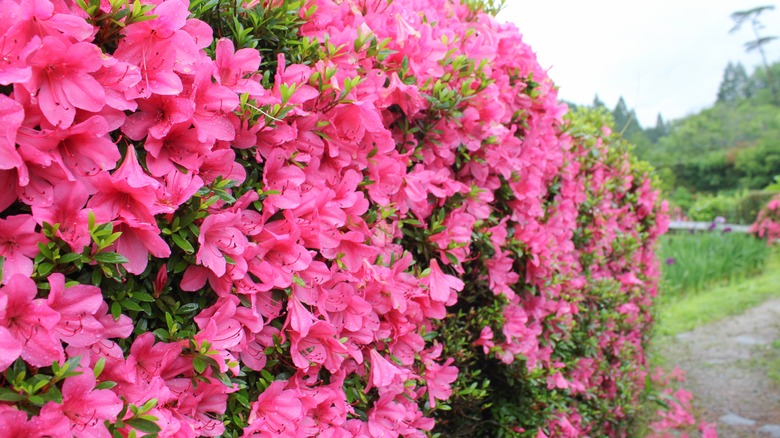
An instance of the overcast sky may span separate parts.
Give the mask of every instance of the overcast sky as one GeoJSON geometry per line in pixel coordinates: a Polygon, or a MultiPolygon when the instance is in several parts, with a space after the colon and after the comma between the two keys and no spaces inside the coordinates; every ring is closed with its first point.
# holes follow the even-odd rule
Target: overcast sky
{"type": "MultiPolygon", "coordinates": [[[[729,61],[741,61],[750,74],[761,61],[757,52],[745,54],[743,43],[755,38],[747,22],[739,32],[729,33],[733,25],[730,13],[763,5],[777,5],[777,1],[727,0],[656,0],[652,1],[616,0],[506,0],[507,6],[498,16],[499,20],[514,22],[536,53],[541,64],[560,88],[559,95],[562,99],[582,104],[590,104],[596,94],[612,109],[622,94],[629,107],[635,108],[642,127],[655,126],[657,113],[661,113],[666,121],[686,116],[714,103],[724,69],[729,61]]],[[[780,35],[780,8],[762,13],[761,20],[765,26],[762,36],[780,35]]],[[[769,61],[780,60],[780,39],[766,45],[769,61]]]]}

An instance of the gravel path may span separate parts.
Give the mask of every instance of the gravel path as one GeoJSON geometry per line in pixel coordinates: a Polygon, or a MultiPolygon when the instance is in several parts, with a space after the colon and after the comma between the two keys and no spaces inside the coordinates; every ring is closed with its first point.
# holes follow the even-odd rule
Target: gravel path
{"type": "Polygon", "coordinates": [[[686,388],[693,392],[695,405],[701,419],[717,425],[719,436],[723,438],[772,437],[780,438],[780,388],[767,376],[780,361],[780,350],[776,341],[780,340],[780,299],[773,299],[740,315],[699,327],[692,331],[678,335],[660,348],[662,355],[667,358],[670,365],[676,365],[686,372],[686,388]]]}

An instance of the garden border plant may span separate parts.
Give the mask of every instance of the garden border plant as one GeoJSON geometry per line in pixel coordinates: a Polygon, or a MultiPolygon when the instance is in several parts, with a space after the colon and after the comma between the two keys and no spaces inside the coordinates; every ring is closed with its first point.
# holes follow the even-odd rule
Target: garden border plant
{"type": "Polygon", "coordinates": [[[494,2],[435,0],[194,1],[0,0],[0,29],[4,29],[0,75],[0,182],[0,254],[3,274],[0,292],[0,429],[13,436],[414,436],[461,431],[500,436],[625,436],[647,375],[644,351],[659,274],[652,246],[667,222],[647,167],[630,159],[627,145],[610,131],[605,113],[579,112],[566,121],[553,85],[516,29],[482,11],[494,2]]]}

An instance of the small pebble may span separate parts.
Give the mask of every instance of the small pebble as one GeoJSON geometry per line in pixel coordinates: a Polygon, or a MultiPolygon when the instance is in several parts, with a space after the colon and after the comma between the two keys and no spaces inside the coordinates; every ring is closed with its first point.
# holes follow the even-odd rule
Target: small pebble
{"type": "Polygon", "coordinates": [[[752,426],[756,424],[755,420],[743,417],[733,413],[729,413],[724,415],[719,418],[719,422],[732,426],[752,426]]]}

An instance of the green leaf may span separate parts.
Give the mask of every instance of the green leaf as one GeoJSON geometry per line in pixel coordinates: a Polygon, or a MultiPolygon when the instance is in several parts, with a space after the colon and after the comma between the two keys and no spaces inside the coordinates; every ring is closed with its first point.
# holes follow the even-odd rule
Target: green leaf
{"type": "Polygon", "coordinates": [[[53,269],[53,265],[52,263],[44,262],[45,263],[40,263],[37,268],[37,274],[41,276],[45,276],[49,274],[53,269]]]}
{"type": "Polygon", "coordinates": [[[132,294],[132,298],[143,302],[155,302],[156,300],[153,296],[145,292],[133,292],[132,294]]]}
{"type": "Polygon", "coordinates": [[[81,254],[75,253],[68,253],[61,256],[60,255],[59,262],[62,263],[70,263],[81,258],[81,254]]]}
{"type": "Polygon", "coordinates": [[[103,253],[98,253],[93,256],[95,260],[103,263],[114,264],[120,264],[127,263],[130,261],[122,255],[112,252],[101,252],[103,253]]]}
{"type": "Polygon", "coordinates": [[[111,305],[111,313],[114,319],[118,320],[121,315],[122,308],[119,302],[113,302],[111,305]]]}
{"type": "Polygon", "coordinates": [[[197,373],[201,374],[205,371],[206,367],[206,363],[205,362],[200,356],[196,356],[193,360],[193,367],[197,373]]]}
{"type": "Polygon", "coordinates": [[[20,401],[25,399],[26,397],[11,390],[7,388],[0,388],[0,401],[11,402],[15,402],[20,401]]]}
{"type": "Polygon", "coordinates": [[[444,254],[446,255],[446,256],[450,262],[452,264],[457,267],[460,263],[455,255],[448,252],[444,254]]]}
{"type": "Polygon", "coordinates": [[[174,312],[178,315],[180,315],[197,311],[199,309],[199,305],[196,303],[189,303],[184,305],[183,305],[174,312]]]}
{"type": "Polygon", "coordinates": [[[112,388],[117,385],[117,383],[112,381],[106,381],[98,383],[95,387],[95,389],[108,389],[112,388]]]}
{"type": "Polygon", "coordinates": [[[136,311],[142,311],[144,310],[139,304],[132,300],[128,299],[123,299],[119,301],[121,304],[123,308],[136,311]]]}
{"type": "Polygon", "coordinates": [[[156,433],[162,430],[155,422],[144,419],[139,418],[135,418],[126,421],[130,426],[140,431],[148,433],[156,433]]]}
{"type": "Polygon", "coordinates": [[[102,372],[105,366],[105,357],[101,357],[95,364],[93,368],[94,378],[98,378],[102,372]]]}
{"type": "Polygon", "coordinates": [[[191,254],[195,252],[193,246],[184,238],[179,234],[177,233],[172,235],[172,239],[177,246],[183,250],[188,254],[191,254]]]}

